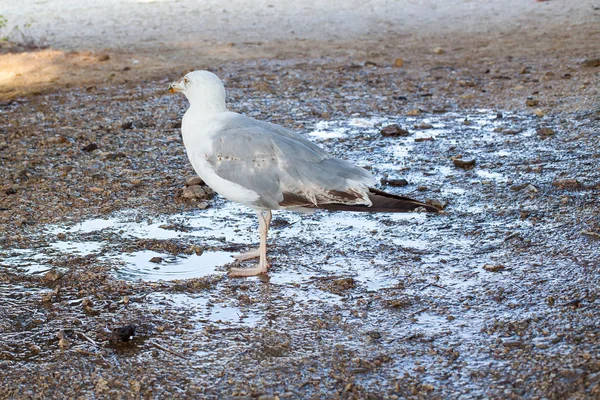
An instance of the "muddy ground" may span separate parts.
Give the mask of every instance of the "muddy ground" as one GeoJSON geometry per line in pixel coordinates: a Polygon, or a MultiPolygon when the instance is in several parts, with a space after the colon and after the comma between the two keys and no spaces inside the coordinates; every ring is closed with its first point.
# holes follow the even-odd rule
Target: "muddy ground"
{"type": "MultiPolygon", "coordinates": [[[[366,32],[353,42],[322,43],[317,48],[287,47],[290,42],[265,43],[234,56],[220,50],[190,62],[180,48],[171,66],[161,58],[146,69],[119,64],[119,60],[152,59],[152,47],[125,54],[122,49],[77,51],[92,66],[75,70],[68,81],[7,82],[0,107],[0,398],[84,397],[111,398],[426,398],[592,398],[600,396],[599,248],[600,238],[600,117],[597,30],[588,22],[550,19],[537,29],[533,16],[516,29],[490,29],[487,37],[447,31],[415,34],[398,51],[397,38],[366,32]],[[270,278],[233,279],[225,275],[233,254],[258,242],[253,212],[227,202],[188,182],[193,176],[178,131],[186,100],[165,93],[169,81],[196,67],[209,68],[225,80],[230,109],[296,129],[335,154],[372,170],[385,190],[435,202],[445,207],[441,214],[275,214],[269,244],[270,278]],[[392,123],[408,129],[408,136],[384,137],[379,131],[392,123]]],[[[46,51],[8,56],[42,60],[46,51]]]]}

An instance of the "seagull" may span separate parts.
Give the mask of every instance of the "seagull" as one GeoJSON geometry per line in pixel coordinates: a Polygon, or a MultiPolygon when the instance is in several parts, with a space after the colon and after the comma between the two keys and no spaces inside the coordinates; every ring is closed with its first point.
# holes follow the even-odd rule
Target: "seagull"
{"type": "Polygon", "coordinates": [[[214,73],[198,70],[189,73],[179,81],[169,84],[169,93],[183,93],[189,101],[189,107],[183,117],[181,127],[183,141],[189,160],[195,171],[212,189],[226,199],[246,205],[255,211],[259,221],[260,247],[235,256],[238,261],[259,258],[258,264],[250,268],[230,268],[229,276],[242,277],[253,276],[267,273],[269,266],[267,259],[267,236],[273,210],[291,210],[310,213],[315,210],[369,212],[407,212],[421,210],[437,212],[437,208],[410,198],[392,194],[373,188],[376,180],[367,170],[335,157],[301,135],[278,125],[253,119],[244,115],[229,111],[226,107],[226,92],[222,82],[214,73]]]}

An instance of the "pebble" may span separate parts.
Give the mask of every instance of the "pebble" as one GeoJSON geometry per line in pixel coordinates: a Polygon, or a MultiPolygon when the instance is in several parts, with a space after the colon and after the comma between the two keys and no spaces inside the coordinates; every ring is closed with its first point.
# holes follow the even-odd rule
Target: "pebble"
{"type": "Polygon", "coordinates": [[[355,287],[355,282],[353,278],[349,277],[350,278],[345,278],[337,279],[332,281],[332,284],[336,286],[338,290],[345,290],[350,289],[355,287]]]}
{"type": "Polygon", "coordinates": [[[99,146],[95,143],[90,143],[82,148],[82,150],[87,152],[91,152],[99,148],[99,146]]]}
{"type": "Polygon", "coordinates": [[[406,113],[406,116],[417,116],[421,114],[421,111],[418,109],[412,109],[406,113]]]}
{"type": "Polygon", "coordinates": [[[204,186],[205,184],[203,180],[199,177],[193,177],[186,180],[185,185],[186,187],[193,186],[204,186]]]}
{"type": "Polygon", "coordinates": [[[370,338],[376,340],[381,339],[382,336],[380,332],[376,331],[370,331],[366,333],[370,338]]]}
{"type": "Polygon", "coordinates": [[[11,187],[6,189],[5,188],[4,192],[6,195],[10,195],[18,193],[17,192],[17,190],[15,188],[11,187]]]}
{"type": "Polygon", "coordinates": [[[585,60],[582,64],[583,67],[590,68],[595,68],[600,66],[600,58],[595,58],[593,59],[589,59],[585,60]]]}
{"type": "Polygon", "coordinates": [[[581,183],[576,179],[559,179],[552,182],[552,185],[557,188],[565,190],[574,189],[578,189],[582,187],[581,183]]]}
{"type": "Polygon", "coordinates": [[[44,280],[48,281],[53,282],[61,278],[64,274],[57,270],[52,269],[44,274],[44,280]]]}
{"type": "Polygon", "coordinates": [[[545,138],[555,135],[557,133],[552,129],[547,127],[537,128],[536,132],[540,137],[545,138]]]}
{"type": "Polygon", "coordinates": [[[399,68],[403,66],[404,64],[404,60],[401,58],[396,58],[394,62],[394,67],[399,68]]]}
{"type": "Polygon", "coordinates": [[[538,105],[539,104],[539,100],[535,99],[527,99],[526,101],[526,105],[529,107],[534,107],[538,105]]]}
{"type": "Polygon", "coordinates": [[[156,257],[152,257],[149,261],[153,263],[161,263],[164,259],[162,257],[154,256],[156,257]]]}
{"type": "Polygon", "coordinates": [[[135,326],[129,325],[125,326],[119,327],[113,329],[111,334],[108,340],[112,342],[129,342],[134,337],[135,333],[135,326]]]}
{"type": "Polygon", "coordinates": [[[539,117],[542,117],[546,115],[541,109],[535,109],[533,112],[533,114],[539,117]]]}
{"type": "Polygon", "coordinates": [[[133,129],[133,122],[129,121],[128,121],[121,123],[121,128],[126,130],[131,129],[133,129]]]}
{"type": "Polygon", "coordinates": [[[503,265],[499,264],[485,264],[481,267],[485,270],[489,272],[498,272],[504,270],[505,268],[503,265]]]}
{"type": "Polygon", "coordinates": [[[408,181],[405,179],[390,179],[382,178],[380,181],[382,185],[397,187],[403,187],[408,185],[408,181]]]}
{"type": "Polygon", "coordinates": [[[408,136],[410,135],[409,131],[403,128],[396,124],[392,124],[384,127],[381,130],[381,135],[385,137],[391,137],[408,136]]]}
{"type": "Polygon", "coordinates": [[[472,169],[476,165],[476,161],[475,159],[469,160],[464,160],[460,157],[452,157],[451,159],[455,167],[463,169],[472,169]]]}
{"type": "Polygon", "coordinates": [[[189,186],[179,190],[182,191],[175,196],[187,201],[194,201],[210,199],[214,196],[214,192],[210,188],[195,185],[193,186],[189,186]]]}
{"type": "Polygon", "coordinates": [[[437,47],[433,49],[433,52],[436,54],[441,54],[445,53],[445,50],[441,47],[437,47]]]}

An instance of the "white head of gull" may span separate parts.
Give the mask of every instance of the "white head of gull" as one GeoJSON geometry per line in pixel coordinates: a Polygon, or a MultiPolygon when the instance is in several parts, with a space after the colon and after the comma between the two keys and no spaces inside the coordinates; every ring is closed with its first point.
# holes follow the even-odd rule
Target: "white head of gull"
{"type": "Polygon", "coordinates": [[[169,91],[183,93],[189,101],[190,105],[182,120],[182,136],[189,160],[197,174],[214,190],[226,199],[243,204],[255,210],[259,221],[260,248],[235,256],[240,261],[259,257],[259,264],[251,268],[231,268],[230,276],[252,276],[267,273],[269,266],[266,253],[266,241],[273,210],[295,210],[304,212],[315,209],[366,212],[408,212],[420,209],[437,213],[437,208],[412,199],[387,193],[373,188],[375,179],[367,170],[331,156],[318,146],[299,134],[278,125],[256,120],[237,113],[226,111],[225,89],[220,79],[209,71],[194,71],[169,86],[169,91]]]}

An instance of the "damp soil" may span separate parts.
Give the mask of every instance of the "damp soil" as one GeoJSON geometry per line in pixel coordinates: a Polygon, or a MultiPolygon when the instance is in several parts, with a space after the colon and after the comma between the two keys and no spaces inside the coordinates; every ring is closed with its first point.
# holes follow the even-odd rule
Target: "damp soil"
{"type": "MultiPolygon", "coordinates": [[[[257,224],[252,211],[223,200],[195,182],[178,132],[186,100],[165,93],[172,75],[126,83],[99,82],[15,98],[0,105],[0,397],[196,398],[592,398],[600,395],[600,202],[600,117],[598,105],[598,69],[580,64],[592,42],[582,42],[581,47],[563,50],[569,57],[549,57],[544,51],[505,49],[475,64],[465,50],[414,55],[414,62],[394,68],[392,59],[348,56],[227,61],[210,67],[225,81],[230,109],[292,128],[339,156],[371,170],[386,191],[427,200],[444,208],[440,214],[275,213],[269,238],[270,276],[232,279],[225,273],[234,263],[231,256],[258,244],[257,224]]],[[[537,49],[561,46],[550,36],[537,49]]]]}

